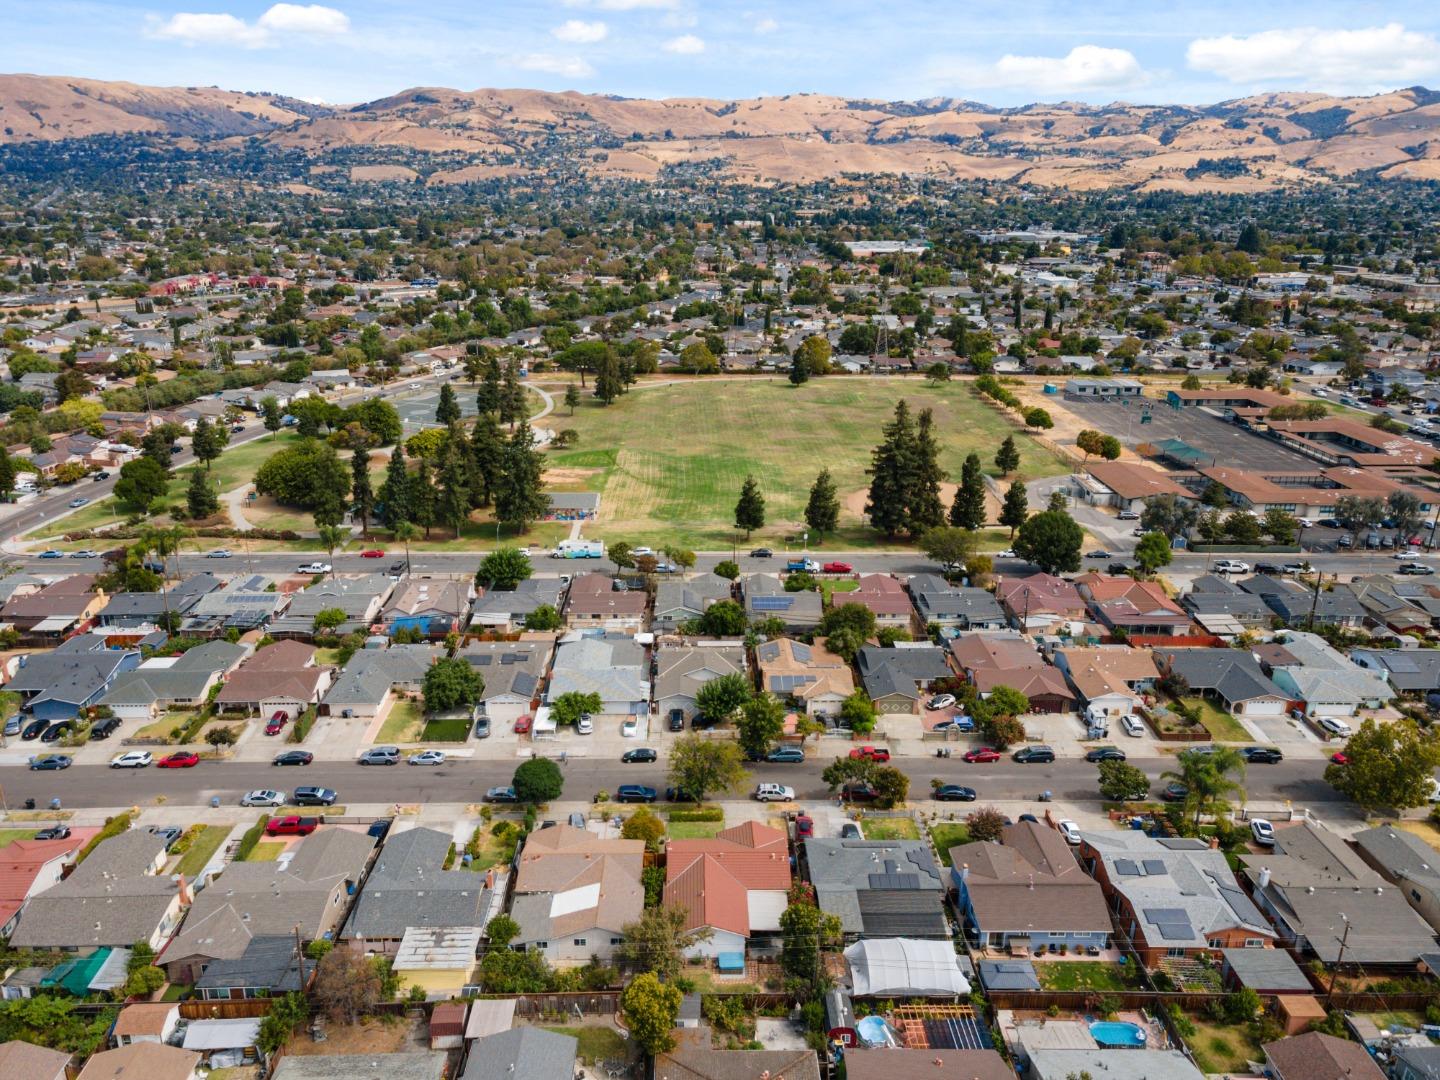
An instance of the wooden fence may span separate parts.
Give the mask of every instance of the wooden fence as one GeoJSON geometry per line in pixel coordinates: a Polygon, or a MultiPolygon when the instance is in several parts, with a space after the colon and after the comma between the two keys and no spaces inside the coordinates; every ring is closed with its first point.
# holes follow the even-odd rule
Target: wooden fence
{"type": "Polygon", "coordinates": [[[270,1010],[272,999],[260,998],[215,1000],[190,999],[179,1003],[180,1016],[188,1020],[211,1019],[249,1019],[266,1016],[270,1010]]]}

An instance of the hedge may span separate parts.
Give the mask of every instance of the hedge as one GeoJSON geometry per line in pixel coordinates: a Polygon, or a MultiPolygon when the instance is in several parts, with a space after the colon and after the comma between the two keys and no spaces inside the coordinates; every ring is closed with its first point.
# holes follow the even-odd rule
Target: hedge
{"type": "Polygon", "coordinates": [[[288,737],[288,742],[300,744],[308,735],[317,717],[316,705],[311,704],[300,716],[296,721],[288,737]]]}
{"type": "Polygon", "coordinates": [[[669,811],[667,817],[670,822],[719,822],[724,821],[724,810],[717,807],[709,807],[689,810],[679,809],[669,811]]]}
{"type": "Polygon", "coordinates": [[[263,837],[265,829],[270,819],[270,814],[262,814],[255,824],[243,835],[235,852],[234,861],[239,862],[245,861],[263,837]]]}
{"type": "Polygon", "coordinates": [[[129,811],[107,819],[103,827],[84,847],[77,856],[76,864],[83,862],[96,846],[105,840],[128,831],[132,823],[132,815],[129,811]]]}

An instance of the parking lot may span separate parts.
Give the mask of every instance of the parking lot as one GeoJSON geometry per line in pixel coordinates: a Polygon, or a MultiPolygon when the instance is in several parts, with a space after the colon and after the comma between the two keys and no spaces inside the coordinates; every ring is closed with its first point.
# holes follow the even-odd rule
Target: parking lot
{"type": "Polygon", "coordinates": [[[1173,409],[1162,401],[1146,399],[1150,407],[1150,423],[1141,423],[1142,408],[1139,401],[1102,402],[1065,399],[1062,404],[1089,427],[1117,437],[1127,447],[1176,439],[1213,456],[1199,465],[1219,464],[1249,470],[1310,471],[1320,468],[1315,461],[1285,448],[1273,441],[1247,432],[1198,408],[1173,409]]]}

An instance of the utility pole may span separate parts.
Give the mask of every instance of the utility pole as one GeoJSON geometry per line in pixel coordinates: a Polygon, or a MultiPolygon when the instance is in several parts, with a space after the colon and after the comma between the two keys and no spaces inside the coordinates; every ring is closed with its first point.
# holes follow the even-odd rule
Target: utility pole
{"type": "Polygon", "coordinates": [[[1322,571],[1317,571],[1314,589],[1312,595],[1312,601],[1307,621],[1307,632],[1313,632],[1314,619],[1318,603],[1318,598],[1324,575],[1322,571]]]}
{"type": "Polygon", "coordinates": [[[1340,948],[1336,963],[1333,969],[1327,993],[1327,998],[1333,998],[1336,982],[1338,978],[1339,970],[1346,950],[1350,925],[1348,918],[1344,913],[1340,913],[1340,917],[1344,923],[1344,930],[1340,942],[1340,948]]]}

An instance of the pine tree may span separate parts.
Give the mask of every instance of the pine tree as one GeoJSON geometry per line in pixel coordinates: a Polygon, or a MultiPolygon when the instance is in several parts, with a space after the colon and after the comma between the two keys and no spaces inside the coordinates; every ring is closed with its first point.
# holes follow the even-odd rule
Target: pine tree
{"type": "Polygon", "coordinates": [[[513,428],[515,423],[526,415],[526,396],[524,388],[520,381],[519,373],[520,365],[518,358],[513,357],[506,363],[501,389],[500,406],[501,420],[513,428]]]}
{"type": "Polygon", "coordinates": [[[581,399],[578,387],[574,383],[567,384],[564,396],[564,402],[567,407],[572,418],[581,399]]]}
{"type": "Polygon", "coordinates": [[[524,533],[531,523],[541,518],[549,511],[550,502],[543,490],[542,476],[544,467],[542,456],[535,447],[533,432],[526,420],[522,419],[505,446],[501,476],[495,495],[495,513],[498,521],[514,527],[517,532],[524,533]]]}
{"type": "Polygon", "coordinates": [[[595,396],[607,406],[625,391],[618,361],[612,352],[608,351],[598,363],[596,373],[595,396]]]}
{"type": "Polygon", "coordinates": [[[437,423],[447,426],[460,419],[461,412],[452,386],[448,382],[442,384],[436,411],[435,418],[437,423]]]}
{"type": "Polygon", "coordinates": [[[476,392],[477,410],[482,415],[497,413],[500,409],[502,374],[498,359],[492,354],[486,357],[481,382],[476,392]]]}
{"type": "Polygon", "coordinates": [[[4,447],[0,447],[0,495],[7,496],[14,490],[17,475],[14,463],[10,456],[4,447]]]}
{"type": "Polygon", "coordinates": [[[735,523],[737,528],[745,529],[747,541],[752,531],[763,527],[765,523],[765,503],[764,498],[753,475],[746,476],[735,510],[735,523]]]}
{"type": "Polygon", "coordinates": [[[806,356],[798,347],[792,357],[789,375],[789,380],[792,385],[799,386],[809,380],[809,364],[806,356]]]}
{"type": "Polygon", "coordinates": [[[883,440],[872,453],[871,484],[865,512],[874,527],[892,538],[906,526],[908,519],[910,464],[913,454],[915,437],[907,403],[903,398],[897,403],[892,421],[885,426],[883,440]]]}
{"type": "Polygon", "coordinates": [[[212,461],[220,455],[223,445],[217,436],[216,428],[203,416],[197,423],[192,436],[192,451],[197,460],[203,463],[208,472],[212,461]]]}
{"type": "Polygon", "coordinates": [[[827,467],[821,471],[811,488],[805,514],[805,519],[810,528],[815,532],[817,540],[825,534],[835,532],[838,524],[839,505],[834,482],[827,467]]]}
{"type": "Polygon", "coordinates": [[[431,527],[436,523],[436,492],[432,472],[428,462],[424,458],[420,458],[418,468],[409,481],[412,516],[413,521],[424,529],[425,538],[429,539],[431,527]]]}
{"type": "Polygon", "coordinates": [[[939,447],[934,434],[932,410],[928,408],[920,411],[911,465],[912,473],[909,479],[909,497],[907,529],[914,536],[945,523],[945,510],[940,494],[940,484],[947,476],[939,463],[939,447]]]}
{"type": "Polygon", "coordinates": [[[489,506],[494,499],[501,477],[504,463],[505,443],[503,435],[493,414],[486,413],[477,418],[469,445],[475,482],[470,492],[472,504],[477,507],[489,506]]]}
{"type": "Polygon", "coordinates": [[[363,449],[354,451],[351,462],[352,472],[351,501],[353,514],[361,520],[363,530],[368,531],[370,517],[373,512],[375,499],[369,474],[369,453],[363,449]]]}
{"type": "Polygon", "coordinates": [[[210,485],[207,473],[196,468],[191,473],[186,499],[188,513],[192,519],[205,519],[217,514],[220,509],[218,497],[210,485]]]}
{"type": "Polygon", "coordinates": [[[1002,476],[1006,477],[1020,465],[1020,455],[1015,443],[1013,436],[1007,435],[995,455],[995,465],[1001,472],[1002,476]]]}
{"type": "Polygon", "coordinates": [[[985,513],[985,488],[979,456],[972,452],[965,460],[962,470],[962,475],[949,516],[950,525],[974,531],[983,526],[985,513]]]}
{"type": "Polygon", "coordinates": [[[460,538],[463,524],[468,517],[470,506],[469,481],[469,470],[465,445],[452,441],[446,451],[440,473],[436,507],[436,516],[439,521],[452,527],[455,532],[456,540],[460,538]]]}
{"type": "Polygon", "coordinates": [[[411,495],[411,481],[407,471],[403,447],[397,443],[388,462],[385,478],[378,493],[378,501],[382,511],[385,524],[392,530],[401,524],[412,520],[413,501],[411,495]]]}
{"type": "Polygon", "coordinates": [[[1016,480],[1007,490],[999,519],[1000,524],[1009,527],[1011,539],[1013,540],[1015,532],[1024,522],[1028,515],[1028,496],[1023,482],[1016,480]]]}

